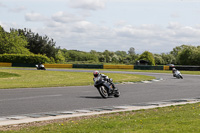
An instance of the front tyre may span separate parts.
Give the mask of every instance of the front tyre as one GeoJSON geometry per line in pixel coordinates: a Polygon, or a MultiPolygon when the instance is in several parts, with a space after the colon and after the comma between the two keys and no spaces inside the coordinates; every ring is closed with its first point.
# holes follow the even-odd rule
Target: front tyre
{"type": "Polygon", "coordinates": [[[108,98],[108,93],[106,88],[104,87],[106,86],[100,86],[102,87],[98,87],[100,88],[98,89],[100,94],[103,98],[108,98]]]}
{"type": "Polygon", "coordinates": [[[115,91],[114,97],[119,97],[120,96],[120,92],[118,90],[116,93],[115,91]]]}

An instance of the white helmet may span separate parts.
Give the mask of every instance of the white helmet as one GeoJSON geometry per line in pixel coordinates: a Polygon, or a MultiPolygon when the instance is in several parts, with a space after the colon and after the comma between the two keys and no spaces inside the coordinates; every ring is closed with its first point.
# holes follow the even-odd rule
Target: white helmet
{"type": "Polygon", "coordinates": [[[99,75],[99,71],[94,71],[93,73],[94,77],[98,77],[99,75]]]}

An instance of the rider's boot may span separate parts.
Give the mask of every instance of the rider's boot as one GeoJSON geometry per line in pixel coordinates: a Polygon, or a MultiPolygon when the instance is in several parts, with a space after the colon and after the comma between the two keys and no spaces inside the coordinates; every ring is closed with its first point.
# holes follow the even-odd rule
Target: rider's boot
{"type": "Polygon", "coordinates": [[[114,86],[114,83],[113,85],[114,93],[117,94],[119,94],[118,88],[114,86]]]}

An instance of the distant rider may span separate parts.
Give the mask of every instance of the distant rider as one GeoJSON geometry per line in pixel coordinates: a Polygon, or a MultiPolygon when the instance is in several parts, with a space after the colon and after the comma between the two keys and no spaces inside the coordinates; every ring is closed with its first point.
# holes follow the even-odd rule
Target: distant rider
{"type": "Polygon", "coordinates": [[[175,68],[172,69],[173,77],[175,77],[175,72],[178,70],[175,68]]]}
{"type": "Polygon", "coordinates": [[[94,79],[95,78],[100,76],[104,79],[103,80],[108,82],[112,84],[112,86],[114,89],[115,90],[117,91],[118,90],[114,88],[116,88],[114,84],[112,82],[109,77],[103,74],[100,74],[99,71],[94,71],[93,74],[94,76],[93,81],[94,79]]]}
{"type": "Polygon", "coordinates": [[[42,63],[40,61],[38,64],[38,68],[40,69],[42,67],[42,63]]]}

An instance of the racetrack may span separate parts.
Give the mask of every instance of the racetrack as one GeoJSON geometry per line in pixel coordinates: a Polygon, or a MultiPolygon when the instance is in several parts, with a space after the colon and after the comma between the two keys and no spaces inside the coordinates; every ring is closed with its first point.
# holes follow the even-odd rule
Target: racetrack
{"type": "MultiPolygon", "coordinates": [[[[154,81],[150,83],[121,84],[116,85],[119,89],[122,95],[118,98],[114,98],[102,99],[97,90],[93,86],[69,87],[61,87],[39,88],[34,88],[12,89],[4,89],[0,90],[0,117],[15,115],[22,115],[27,114],[47,112],[66,111],[79,110],[84,109],[101,107],[110,106],[119,106],[131,104],[144,103],[165,101],[166,100],[179,99],[200,98],[200,75],[183,75],[184,79],[176,79],[170,74],[151,73],[129,72],[113,72],[116,73],[121,73],[140,74],[154,76],[157,78],[161,78],[164,80],[158,81],[154,81]]],[[[93,72],[90,70],[64,70],[59,69],[58,71],[70,71],[93,72]]],[[[101,73],[113,73],[110,71],[103,71],[102,69],[101,73]]],[[[55,71],[55,69],[48,69],[51,71],[55,71]]]]}

